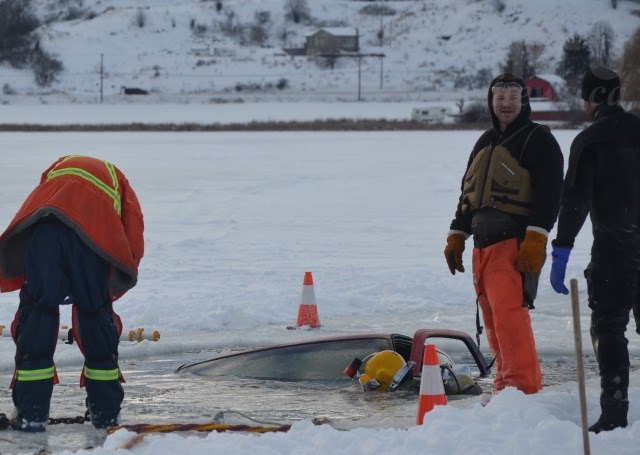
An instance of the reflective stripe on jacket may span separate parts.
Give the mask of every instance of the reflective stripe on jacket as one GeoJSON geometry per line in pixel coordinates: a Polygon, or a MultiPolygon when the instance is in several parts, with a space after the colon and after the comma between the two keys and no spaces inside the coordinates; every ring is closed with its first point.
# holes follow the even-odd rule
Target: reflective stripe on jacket
{"type": "MultiPolygon", "coordinates": [[[[84,179],[88,182],[93,184],[107,194],[113,201],[114,208],[119,217],[121,214],[121,198],[119,192],[119,185],[115,166],[107,161],[103,161],[104,164],[111,178],[111,182],[103,182],[100,178],[81,168],[60,168],[56,167],[47,173],[47,181],[51,180],[58,177],[68,175],[74,175],[84,179]]],[[[77,157],[75,156],[68,156],[61,163],[69,159],[77,157]]]]}
{"type": "Polygon", "coordinates": [[[117,167],[108,162],[85,156],[66,156],[59,159],[43,172],[39,185],[29,195],[8,227],[0,237],[0,291],[5,292],[19,289],[24,281],[24,255],[29,228],[43,216],[54,215],[77,232],[85,243],[113,266],[110,278],[110,292],[112,300],[116,300],[136,284],[139,264],[144,253],[143,236],[144,223],[141,209],[136,195],[125,176],[117,167]]]}

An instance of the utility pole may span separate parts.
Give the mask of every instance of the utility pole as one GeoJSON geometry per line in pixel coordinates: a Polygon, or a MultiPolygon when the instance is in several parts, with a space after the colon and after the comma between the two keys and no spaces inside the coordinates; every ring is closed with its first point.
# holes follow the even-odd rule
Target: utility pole
{"type": "Polygon", "coordinates": [[[103,100],[103,85],[104,73],[104,69],[103,60],[104,54],[101,54],[100,73],[100,101],[102,104],[103,100]]]}
{"type": "Polygon", "coordinates": [[[381,71],[380,80],[380,86],[382,89],[383,81],[383,59],[385,56],[385,54],[379,53],[321,53],[316,55],[316,57],[321,57],[330,59],[345,58],[356,58],[358,63],[358,89],[357,100],[362,102],[361,89],[361,68],[362,58],[367,57],[375,57],[380,58],[381,71]]]}
{"type": "Polygon", "coordinates": [[[361,64],[362,56],[360,55],[358,55],[358,101],[361,101],[361,64]]]}
{"type": "Polygon", "coordinates": [[[380,63],[380,90],[384,89],[383,88],[383,57],[379,57],[380,63]]]}

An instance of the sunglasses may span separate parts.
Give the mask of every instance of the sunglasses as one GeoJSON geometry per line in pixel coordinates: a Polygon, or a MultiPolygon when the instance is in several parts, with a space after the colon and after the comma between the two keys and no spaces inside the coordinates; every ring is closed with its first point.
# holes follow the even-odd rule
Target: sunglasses
{"type": "Polygon", "coordinates": [[[515,82],[498,82],[492,86],[491,91],[493,94],[497,90],[516,88],[522,90],[523,88],[519,83],[515,82]]]}

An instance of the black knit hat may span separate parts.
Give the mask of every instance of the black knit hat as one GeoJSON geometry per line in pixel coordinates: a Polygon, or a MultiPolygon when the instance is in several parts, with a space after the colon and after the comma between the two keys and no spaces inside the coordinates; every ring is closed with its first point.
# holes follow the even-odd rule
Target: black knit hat
{"type": "Polygon", "coordinates": [[[617,73],[605,67],[600,66],[586,72],[582,80],[581,89],[581,95],[583,100],[597,104],[606,103],[609,105],[615,105],[618,101],[620,97],[620,90],[621,84],[620,79],[617,73]]]}

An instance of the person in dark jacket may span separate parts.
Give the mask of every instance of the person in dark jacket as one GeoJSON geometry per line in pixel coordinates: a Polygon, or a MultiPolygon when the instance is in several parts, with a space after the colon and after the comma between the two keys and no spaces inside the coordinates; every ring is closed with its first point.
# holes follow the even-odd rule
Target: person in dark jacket
{"type": "Polygon", "coordinates": [[[629,370],[628,341],[625,334],[631,311],[637,303],[640,262],[640,117],[626,112],[619,104],[620,94],[620,77],[613,71],[602,66],[586,72],[581,89],[585,110],[594,123],[576,136],[571,146],[569,163],[564,183],[556,238],[553,242],[552,256],[551,283],[556,293],[569,294],[564,282],[568,259],[576,237],[590,212],[593,235],[590,263],[584,273],[587,283],[589,306],[592,310],[590,330],[595,354],[598,362],[601,386],[601,417],[589,430],[596,433],[627,426],[629,370]]]}
{"type": "Polygon", "coordinates": [[[474,284],[478,303],[482,311],[489,346],[496,357],[494,385],[497,392],[510,385],[528,394],[538,392],[542,387],[542,378],[529,313],[536,296],[539,275],[546,258],[547,238],[556,221],[563,176],[563,157],[559,146],[549,129],[530,120],[531,111],[525,83],[520,77],[511,73],[504,73],[495,78],[489,86],[488,104],[493,126],[482,135],[473,148],[462,183],[462,190],[457,209],[448,234],[445,257],[451,273],[464,272],[462,257],[466,239],[473,234],[474,246],[472,261],[474,284]]]}

